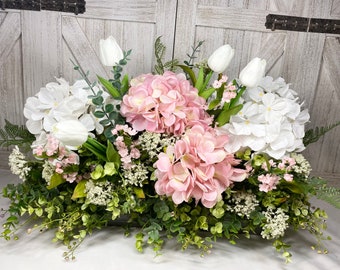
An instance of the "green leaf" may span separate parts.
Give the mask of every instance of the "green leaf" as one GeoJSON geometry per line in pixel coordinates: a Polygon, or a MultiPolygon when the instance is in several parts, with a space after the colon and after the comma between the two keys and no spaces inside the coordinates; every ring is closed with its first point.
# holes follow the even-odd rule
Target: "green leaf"
{"type": "Polygon", "coordinates": [[[43,214],[43,209],[41,208],[36,208],[35,210],[35,214],[39,217],[41,217],[43,214]]]}
{"type": "Polygon", "coordinates": [[[125,75],[124,76],[121,83],[121,92],[122,96],[126,94],[129,88],[129,78],[127,74],[125,75]]]}
{"type": "Polygon", "coordinates": [[[243,105],[241,104],[240,104],[236,106],[227,110],[222,110],[222,111],[218,116],[216,120],[216,121],[218,124],[218,126],[222,126],[229,122],[231,116],[236,114],[242,109],[243,105]]]}
{"type": "Polygon", "coordinates": [[[103,177],[104,175],[104,169],[102,165],[101,164],[97,164],[94,170],[95,171],[92,171],[90,175],[92,179],[97,180],[103,177]]]}
{"type": "Polygon", "coordinates": [[[87,141],[83,144],[83,148],[84,147],[90,151],[94,154],[100,159],[106,161],[107,161],[106,150],[106,146],[102,144],[96,140],[92,138],[89,137],[87,141]]]}
{"type": "Polygon", "coordinates": [[[221,100],[220,99],[216,99],[212,101],[211,101],[208,107],[208,110],[212,110],[213,109],[218,105],[220,104],[221,100]]]}
{"type": "Polygon", "coordinates": [[[188,75],[192,83],[192,85],[195,85],[196,83],[196,76],[194,72],[190,67],[183,65],[176,65],[179,67],[188,75]]]}
{"type": "Polygon", "coordinates": [[[202,87],[204,82],[204,72],[203,68],[200,68],[197,80],[195,84],[195,88],[198,89],[199,93],[200,92],[202,91],[202,87]]]}
{"type": "Polygon", "coordinates": [[[92,103],[97,106],[98,106],[102,105],[104,100],[102,96],[98,96],[94,98],[92,98],[92,103]]]}
{"type": "Polygon", "coordinates": [[[117,112],[115,111],[112,111],[109,115],[109,117],[107,117],[111,120],[115,120],[119,118],[118,117],[121,115],[117,112]]]}
{"type": "Polygon", "coordinates": [[[200,92],[199,95],[205,99],[207,100],[215,91],[217,89],[213,88],[209,88],[207,89],[206,89],[200,92]]]}
{"type": "Polygon", "coordinates": [[[16,216],[11,216],[7,218],[6,221],[8,223],[18,223],[18,217],[16,216]]]}
{"type": "Polygon", "coordinates": [[[106,113],[110,113],[114,111],[114,105],[112,104],[106,104],[105,107],[105,111],[106,113]]]}
{"type": "Polygon", "coordinates": [[[146,198],[145,197],[145,195],[143,189],[138,187],[135,187],[133,188],[135,193],[137,197],[137,198],[142,199],[146,198]]]}
{"type": "Polygon", "coordinates": [[[72,196],[71,199],[74,200],[78,198],[86,197],[85,188],[86,190],[86,184],[87,180],[81,180],[76,186],[75,188],[72,196]]]}
{"type": "Polygon", "coordinates": [[[116,163],[115,164],[117,169],[119,168],[121,160],[118,151],[114,148],[113,144],[109,141],[107,141],[106,156],[107,161],[116,163]]]}
{"type": "Polygon", "coordinates": [[[100,82],[112,97],[116,99],[121,99],[121,95],[119,91],[113,86],[111,82],[107,80],[102,77],[97,75],[97,77],[100,82]]]}
{"type": "Polygon", "coordinates": [[[46,187],[49,189],[50,189],[54,188],[63,183],[66,182],[66,179],[63,178],[61,174],[56,173],[54,174],[53,174],[50,180],[50,182],[48,186],[46,187]]]}
{"type": "Polygon", "coordinates": [[[232,99],[230,103],[230,107],[234,107],[237,103],[243,94],[246,89],[245,85],[244,87],[243,85],[238,92],[236,97],[232,99]]]}
{"type": "Polygon", "coordinates": [[[204,82],[202,86],[201,90],[202,92],[205,88],[206,89],[207,86],[210,81],[211,78],[213,74],[213,71],[210,71],[207,75],[204,80],[204,82]]]}
{"type": "Polygon", "coordinates": [[[96,110],[98,111],[96,111],[93,113],[96,118],[103,118],[105,115],[106,114],[102,111],[96,110]]]}
{"type": "Polygon", "coordinates": [[[114,162],[106,162],[104,166],[104,175],[108,175],[111,176],[117,173],[116,167],[114,162]]]}
{"type": "Polygon", "coordinates": [[[106,126],[110,124],[112,122],[108,119],[104,119],[98,122],[100,123],[100,124],[104,126],[106,126]]]}

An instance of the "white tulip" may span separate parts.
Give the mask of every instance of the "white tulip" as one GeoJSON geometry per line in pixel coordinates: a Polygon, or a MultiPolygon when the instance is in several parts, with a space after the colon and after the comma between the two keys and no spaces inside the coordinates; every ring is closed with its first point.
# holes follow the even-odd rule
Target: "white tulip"
{"type": "Polygon", "coordinates": [[[120,60],[124,58],[123,52],[114,37],[110,36],[105,40],[101,39],[100,38],[99,47],[100,55],[100,59],[103,65],[108,66],[116,66],[119,62],[120,60]]]}
{"type": "Polygon", "coordinates": [[[265,74],[266,60],[262,59],[256,57],[256,58],[252,59],[247,65],[240,73],[239,78],[241,82],[241,84],[250,88],[257,86],[259,82],[264,76],[265,74]]]}
{"type": "Polygon", "coordinates": [[[54,125],[52,129],[52,133],[54,136],[56,138],[66,146],[71,149],[75,149],[80,146],[87,141],[88,136],[88,132],[86,128],[80,121],[76,120],[66,120],[58,122],[54,125]]]}
{"type": "Polygon", "coordinates": [[[208,60],[208,65],[210,69],[217,73],[221,73],[225,71],[234,55],[234,49],[228,44],[227,44],[220,47],[214,51],[211,55],[208,60]]]}

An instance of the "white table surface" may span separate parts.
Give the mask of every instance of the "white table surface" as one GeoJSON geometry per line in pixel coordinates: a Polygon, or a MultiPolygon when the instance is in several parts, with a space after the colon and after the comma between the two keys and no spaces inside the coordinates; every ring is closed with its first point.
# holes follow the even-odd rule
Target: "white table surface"
{"type": "MultiPolygon", "coordinates": [[[[27,270],[34,269],[55,270],[73,269],[80,270],[127,270],[131,269],[146,270],[160,269],[211,270],[225,269],[240,270],[274,270],[278,269],[307,270],[332,270],[340,269],[340,210],[333,207],[324,202],[315,200],[315,205],[326,210],[329,216],[327,234],[332,237],[332,241],[325,241],[329,254],[318,254],[310,248],[315,242],[314,237],[307,232],[303,231],[289,233],[286,243],[292,244],[293,262],[287,265],[278,253],[274,249],[269,242],[255,236],[253,239],[242,239],[234,246],[223,240],[214,244],[211,254],[200,257],[200,252],[194,248],[181,252],[179,245],[174,241],[167,242],[162,251],[162,255],[157,257],[151,248],[147,248],[142,254],[135,250],[135,237],[124,237],[122,229],[113,227],[98,231],[86,239],[77,250],[75,261],[65,261],[61,254],[67,249],[61,244],[52,243],[53,232],[35,233],[28,235],[24,232],[20,235],[20,239],[16,241],[6,241],[0,237],[0,269],[5,270],[10,269],[17,270],[22,269],[27,270]]],[[[0,188],[9,183],[20,181],[8,171],[0,170],[0,188]]],[[[5,209],[9,202],[1,197],[0,206],[5,209]]]]}

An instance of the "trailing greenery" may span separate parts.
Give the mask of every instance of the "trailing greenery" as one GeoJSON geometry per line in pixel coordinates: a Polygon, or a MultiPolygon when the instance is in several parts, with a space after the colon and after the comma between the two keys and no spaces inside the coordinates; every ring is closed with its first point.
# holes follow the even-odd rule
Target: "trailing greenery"
{"type": "Polygon", "coordinates": [[[329,131],[336,127],[340,125],[340,121],[337,122],[331,125],[327,126],[319,127],[314,128],[316,129],[310,129],[305,132],[305,136],[303,140],[304,145],[306,146],[312,143],[316,142],[324,135],[329,131]]]}

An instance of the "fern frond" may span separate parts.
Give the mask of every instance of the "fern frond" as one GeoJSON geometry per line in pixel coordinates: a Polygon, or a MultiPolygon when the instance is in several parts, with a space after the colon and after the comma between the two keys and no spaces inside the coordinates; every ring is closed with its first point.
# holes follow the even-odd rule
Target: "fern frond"
{"type": "Polygon", "coordinates": [[[314,189],[315,195],[318,199],[322,200],[334,206],[335,207],[340,209],[340,188],[332,187],[334,186],[329,186],[327,185],[327,181],[321,178],[315,177],[313,177],[309,179],[309,185],[314,189]]]}
{"type": "Polygon", "coordinates": [[[321,137],[329,131],[336,127],[340,125],[340,121],[338,121],[338,122],[334,124],[329,126],[317,127],[314,129],[310,129],[306,131],[303,141],[304,145],[306,146],[309,144],[316,142],[321,137]]]}
{"type": "Polygon", "coordinates": [[[163,59],[165,54],[166,48],[166,47],[161,41],[161,36],[155,40],[154,49],[154,51],[156,59],[156,63],[154,67],[155,72],[158,74],[162,74],[166,71],[165,70],[175,71],[176,67],[177,64],[178,66],[178,60],[174,59],[166,62],[167,63],[163,63],[163,59]]]}
{"type": "Polygon", "coordinates": [[[166,48],[164,44],[161,41],[161,36],[155,40],[154,49],[154,51],[156,59],[156,63],[154,67],[156,72],[156,73],[161,74],[165,73],[164,72],[163,58],[165,53],[166,48]]]}
{"type": "Polygon", "coordinates": [[[25,126],[21,125],[12,124],[7,120],[5,120],[5,124],[4,128],[0,128],[0,147],[6,147],[15,145],[22,146],[30,145],[35,139],[35,136],[30,133],[25,126]]]}
{"type": "Polygon", "coordinates": [[[175,71],[176,67],[179,63],[180,62],[176,59],[175,59],[168,61],[163,65],[165,69],[172,71],[175,71]]]}

